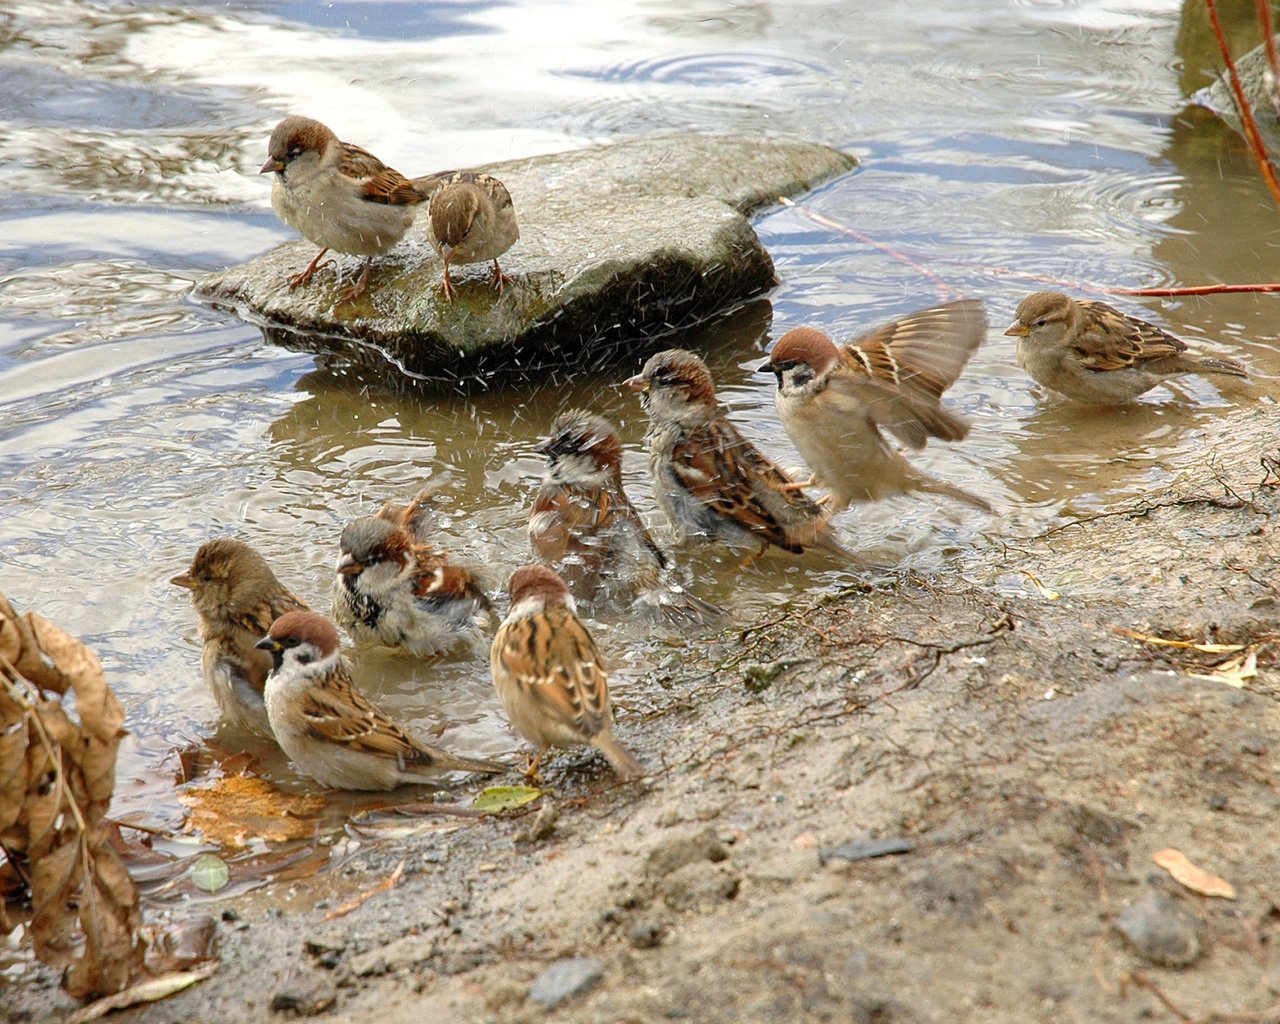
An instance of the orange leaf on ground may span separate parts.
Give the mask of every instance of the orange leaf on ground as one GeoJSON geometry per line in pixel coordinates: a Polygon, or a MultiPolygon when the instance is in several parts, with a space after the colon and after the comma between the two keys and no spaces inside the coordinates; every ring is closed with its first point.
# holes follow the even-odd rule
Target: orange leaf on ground
{"type": "Polygon", "coordinates": [[[1236,899],[1236,891],[1229,882],[1195,865],[1179,850],[1172,848],[1166,848],[1153,855],[1153,861],[1168,872],[1175,880],[1185,887],[1201,895],[1231,899],[1236,899]]]}
{"type": "Polygon", "coordinates": [[[191,809],[186,827],[200,832],[206,840],[224,848],[242,848],[253,838],[276,842],[307,838],[315,833],[318,816],[327,803],[319,796],[284,794],[263,780],[252,776],[236,775],[218,780],[208,786],[190,789],[179,796],[180,801],[191,809]]]}

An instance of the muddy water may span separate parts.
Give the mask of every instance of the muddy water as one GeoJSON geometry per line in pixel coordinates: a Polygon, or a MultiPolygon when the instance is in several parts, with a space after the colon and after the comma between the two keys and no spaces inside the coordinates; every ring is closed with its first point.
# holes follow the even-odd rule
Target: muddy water
{"type": "MultiPolygon", "coordinates": [[[[1277,215],[1239,141],[1186,106],[1184,84],[1206,81],[1199,54],[1178,52],[1179,12],[1151,2],[899,4],[888,18],[881,3],[530,2],[517,4],[139,4],[52,0],[13,6],[0,19],[0,517],[0,587],[20,609],[35,608],[93,643],[130,711],[118,814],[164,828],[182,819],[173,784],[182,747],[241,742],[215,729],[213,704],[199,679],[194,619],[184,594],[166,583],[205,538],[225,532],[254,542],[301,595],[326,608],[338,533],[348,519],[446,476],[441,541],[500,570],[525,560],[524,513],[540,465],[532,447],[556,410],[585,403],[619,420],[629,447],[625,467],[637,503],[659,523],[645,479],[642,415],[618,383],[636,367],[496,392],[388,385],[388,377],[271,346],[255,329],[185,301],[192,280],[292,237],[270,212],[267,182],[256,174],[270,128],[286,110],[315,115],[408,173],[574,147],[652,131],[733,129],[812,137],[858,153],[863,168],[756,222],[782,278],[774,293],[675,341],[706,352],[737,424],[786,464],[796,460],[773,414],[770,381],[752,372],[772,337],[805,322],[844,336],[945,296],[986,297],[993,331],[950,398],[975,424],[966,443],[929,449],[921,464],[992,499],[994,518],[929,500],[899,501],[843,514],[848,541],[896,566],[936,569],[956,550],[1036,532],[1056,518],[1155,490],[1237,416],[1274,413],[1280,365],[1273,297],[1119,300],[1208,350],[1242,357],[1256,374],[1248,388],[1192,381],[1126,411],[1087,414],[1037,392],[1016,368],[1004,330],[1021,295],[1050,283],[1081,288],[1280,280],[1277,215]],[[848,226],[849,234],[813,222],[805,210],[848,226]]],[[[514,750],[480,662],[425,666],[381,656],[362,664],[363,685],[397,716],[472,753],[514,750]]],[[[744,577],[713,555],[696,554],[681,572],[742,620],[805,589],[838,587],[855,574],[822,559],[768,559],[744,577]]],[[[599,623],[623,703],[673,639],[618,623],[599,623]]],[[[286,786],[308,788],[269,757],[263,769],[286,786]]]]}

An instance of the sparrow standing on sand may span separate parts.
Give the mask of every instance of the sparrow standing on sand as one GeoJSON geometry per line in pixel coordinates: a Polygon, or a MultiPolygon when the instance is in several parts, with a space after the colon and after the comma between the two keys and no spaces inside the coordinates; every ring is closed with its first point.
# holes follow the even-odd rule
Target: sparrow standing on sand
{"type": "Polygon", "coordinates": [[[188,570],[172,578],[169,582],[190,591],[192,604],[197,612],[202,642],[202,673],[226,721],[262,737],[273,737],[263,697],[264,684],[271,667],[271,658],[255,646],[274,620],[287,612],[307,609],[307,605],[280,583],[263,557],[249,545],[226,537],[205,542],[199,547],[188,570]]]}
{"type": "Polygon", "coordinates": [[[577,601],[589,604],[635,603],[676,623],[701,624],[721,617],[723,611],[683,590],[665,585],[661,579],[668,560],[653,540],[623,488],[621,465],[622,446],[615,428],[603,417],[577,408],[558,415],[552,423],[549,437],[538,449],[547,457],[547,467],[529,515],[528,534],[537,559],[557,569],[577,601]]]}
{"type": "Polygon", "coordinates": [[[488,174],[455,170],[436,176],[434,187],[425,179],[418,179],[417,186],[430,194],[428,210],[431,242],[445,263],[441,289],[446,299],[452,301],[455,292],[450,272],[451,265],[493,261],[490,283],[501,295],[504,285],[512,279],[502,272],[498,260],[519,238],[519,230],[510,194],[502,182],[488,174]]]}
{"type": "Polygon", "coordinates": [[[1234,359],[1193,355],[1183,341],[1152,324],[1126,314],[1100,301],[1074,300],[1062,293],[1040,291],[1025,298],[1018,306],[1013,324],[1003,333],[1017,338],[1017,361],[1039,384],[1077,401],[1101,405],[1126,404],[1166,380],[1187,374],[1220,374],[1247,379],[1247,368],[1234,359]]]}
{"type": "Polygon", "coordinates": [[[814,482],[829,488],[829,511],[833,514],[855,501],[864,502],[917,491],[949,496],[989,512],[993,508],[982,498],[917,471],[883,436],[883,428],[912,450],[923,449],[929,437],[958,442],[968,434],[969,424],[943,407],[940,400],[986,335],[987,320],[979,300],[962,300],[919,311],[890,323],[839,348],[825,333],[810,327],[799,327],[784,334],[759,370],[776,375],[775,404],[785,430],[814,473],[814,482]]]}
{"type": "Polygon", "coordinates": [[[314,612],[296,611],[280,616],[256,646],[269,653],[275,665],[266,682],[266,708],[276,740],[298,770],[328,787],[349,790],[388,790],[404,784],[439,782],[439,776],[452,772],[502,773],[505,767],[490,761],[460,757],[412,738],[357,690],[340,655],[338,631],[328,619],[314,612]]]}
{"type": "Polygon", "coordinates": [[[798,554],[811,545],[850,558],[831,534],[827,516],[784,471],[740,435],[719,410],[712,378],[703,361],[690,351],[672,348],[650,357],[641,373],[625,381],[627,387],[638,393],[651,421],[647,437],[656,498],[681,543],[692,537],[718,542],[733,548],[756,548],[748,563],[773,545],[798,554]]]}
{"type": "Polygon", "coordinates": [[[631,778],[644,774],[642,766],[612,738],[612,717],[606,669],[596,644],[576,614],[576,604],[564,581],[547,566],[531,565],[515,570],[509,582],[511,606],[491,646],[491,669],[495,686],[514,731],[539,748],[525,775],[536,777],[539,762],[549,747],[590,745],[601,751],[620,777],[631,778]]]}
{"type": "Polygon", "coordinates": [[[271,204],[280,218],[322,249],[304,271],[289,279],[290,290],[309,283],[328,250],[367,257],[357,283],[340,294],[344,301],[354,301],[366,292],[373,257],[391,249],[400,241],[413,221],[416,207],[428,197],[416,184],[357,145],[340,141],[326,125],[312,119],[295,115],[284,118],[275,128],[269,141],[269,155],[259,173],[274,173],[271,204]]]}
{"type": "Polygon", "coordinates": [[[400,521],[394,521],[384,513],[355,520],[344,528],[340,538],[341,556],[337,564],[333,601],[334,618],[359,642],[378,642],[423,657],[438,655],[458,645],[480,646],[490,625],[490,603],[472,569],[452,563],[447,552],[417,538],[423,502],[417,499],[400,512],[400,521]]]}

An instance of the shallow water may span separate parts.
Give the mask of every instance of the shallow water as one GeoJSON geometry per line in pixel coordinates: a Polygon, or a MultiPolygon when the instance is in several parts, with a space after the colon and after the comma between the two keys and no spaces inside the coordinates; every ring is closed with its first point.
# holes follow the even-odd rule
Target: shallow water
{"type": "MultiPolygon", "coordinates": [[[[798,461],[776,424],[769,379],[753,373],[770,339],[803,322],[846,336],[938,299],[971,294],[987,299],[992,334],[949,397],[975,424],[965,443],[930,447],[920,464],[992,499],[997,517],[923,498],[855,510],[840,519],[850,543],[898,565],[930,571],[963,547],[1037,532],[1057,517],[1156,490],[1229,418],[1275,405],[1280,358],[1272,296],[1114,300],[1171,328],[1197,347],[1245,359],[1255,376],[1248,387],[1193,380],[1127,411],[1087,414],[1038,393],[1015,366],[1005,328],[1020,297],[1049,283],[1086,288],[1277,280],[1276,212],[1239,140],[1187,106],[1182,83],[1206,83],[1197,55],[1176,53],[1180,13],[1164,4],[1124,2],[899,5],[890,17],[881,3],[528,2],[187,5],[69,1],[16,4],[0,20],[0,414],[0,587],[19,609],[35,609],[92,643],[130,711],[116,814],[164,828],[182,820],[173,785],[179,749],[214,734],[214,705],[199,678],[197,638],[186,594],[167,584],[205,538],[227,532],[253,542],[297,592],[325,609],[342,523],[447,475],[440,530],[445,544],[501,569],[526,561],[525,512],[540,466],[533,446],[557,409],[585,403],[620,421],[628,447],[625,469],[636,503],[660,525],[645,482],[642,414],[618,383],[637,367],[488,393],[387,385],[385,376],[272,346],[255,329],[184,299],[191,281],[292,237],[269,210],[269,183],[256,174],[271,126],[288,110],[317,116],[407,173],[565,149],[653,131],[734,129],[814,138],[858,154],[862,168],[755,222],[782,279],[773,294],[672,341],[705,351],[737,424],[786,465],[798,461]],[[812,221],[806,210],[847,226],[847,234],[812,221]]],[[[496,754],[514,749],[481,661],[429,666],[379,656],[362,664],[364,686],[397,716],[463,750],[496,754]]],[[[743,579],[728,561],[695,554],[683,571],[737,617],[856,575],[823,559],[770,558],[743,579]]],[[[618,623],[599,623],[621,705],[670,638],[618,623]]],[[[272,777],[304,790],[279,759],[264,763],[272,777]]]]}

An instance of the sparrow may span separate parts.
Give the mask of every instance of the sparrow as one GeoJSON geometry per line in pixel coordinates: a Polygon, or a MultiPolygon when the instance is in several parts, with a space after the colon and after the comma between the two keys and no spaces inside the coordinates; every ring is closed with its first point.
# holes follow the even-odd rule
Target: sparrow
{"type": "Polygon", "coordinates": [[[621,469],[622,447],[617,431],[607,419],[579,408],[561,413],[552,421],[549,437],[538,447],[548,463],[530,512],[528,535],[537,560],[557,569],[577,601],[590,605],[624,604],[642,611],[653,610],[676,624],[704,624],[723,616],[722,610],[662,580],[669,561],[653,539],[624,490],[621,469]]]}
{"type": "Polygon", "coordinates": [[[639,374],[628,379],[624,385],[637,393],[652,422],[646,435],[656,498],[681,544],[692,538],[718,542],[732,548],[756,548],[743,565],[751,563],[771,545],[799,554],[812,545],[846,558],[851,557],[832,536],[827,515],[781,468],[740,435],[718,408],[713,380],[701,358],[686,350],[670,349],[650,357],[639,374]]]}
{"type": "Polygon", "coordinates": [[[474,571],[451,561],[447,552],[419,538],[422,510],[428,496],[421,495],[408,506],[357,519],[345,527],[340,538],[341,555],[337,563],[332,608],[334,617],[357,642],[378,642],[423,657],[439,655],[457,645],[480,645],[490,624],[490,603],[474,571]]]}
{"type": "Polygon", "coordinates": [[[249,545],[227,537],[206,541],[198,549],[188,570],[171,578],[170,583],[190,591],[192,604],[197,612],[202,643],[202,673],[215,698],[223,717],[229,722],[256,735],[269,738],[273,736],[263,698],[264,685],[271,666],[271,658],[255,645],[275,619],[290,611],[307,611],[308,605],[281,584],[263,557],[249,545]]]}
{"type": "Polygon", "coordinates": [[[594,640],[577,616],[575,602],[564,580],[546,565],[531,565],[516,569],[509,581],[511,606],[492,643],[490,661],[493,680],[513,730],[539,749],[525,775],[536,778],[538,764],[549,747],[591,745],[601,752],[620,776],[630,778],[644,774],[643,768],[612,736],[612,717],[606,668],[594,640]]]}
{"type": "Polygon", "coordinates": [[[404,784],[437,782],[442,774],[458,771],[498,774],[506,770],[503,766],[486,760],[460,757],[411,737],[356,689],[341,655],[337,629],[327,618],[313,611],[292,611],[276,619],[256,647],[268,653],[274,664],[265,688],[266,709],[276,740],[297,769],[325,786],[347,790],[388,790],[404,784]]]}
{"type": "Polygon", "coordinates": [[[429,191],[428,215],[431,242],[443,260],[444,268],[441,290],[447,300],[452,301],[455,294],[450,272],[451,265],[494,261],[489,284],[502,293],[504,285],[512,280],[501,271],[498,260],[519,238],[519,229],[510,194],[502,182],[488,174],[454,170],[436,176],[434,187],[425,184],[423,179],[418,179],[418,188],[429,191]]]}
{"type": "Polygon", "coordinates": [[[916,470],[884,436],[886,430],[909,449],[922,450],[930,437],[957,442],[969,433],[968,423],[941,405],[942,394],[954,382],[986,334],[987,320],[979,300],[962,300],[914,312],[839,347],[824,333],[812,327],[795,328],[782,336],[759,371],[776,375],[775,405],[784,428],[813,472],[813,481],[829,489],[827,507],[833,515],[855,501],[866,502],[914,491],[949,496],[991,513],[992,508],[984,499],[916,470]]]}
{"type": "Polygon", "coordinates": [[[1182,375],[1215,373],[1247,379],[1246,367],[1235,359],[1194,355],[1183,341],[1156,326],[1099,301],[1075,300],[1059,292],[1039,292],[1026,297],[1018,306],[1013,324],[1003,333],[1017,338],[1017,361],[1039,384],[1077,401],[1101,405],[1121,405],[1132,401],[1155,386],[1182,375]]]}
{"type": "Polygon", "coordinates": [[[341,292],[342,301],[354,301],[366,292],[373,257],[391,249],[401,240],[413,221],[417,206],[429,198],[423,188],[357,145],[340,141],[328,127],[314,119],[293,115],[282,120],[271,133],[266,160],[259,173],[273,173],[272,205],[279,218],[322,249],[307,267],[289,279],[290,290],[309,283],[328,250],[367,257],[357,283],[341,292]]]}

